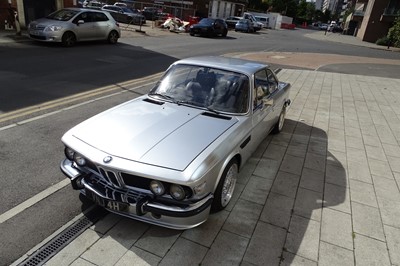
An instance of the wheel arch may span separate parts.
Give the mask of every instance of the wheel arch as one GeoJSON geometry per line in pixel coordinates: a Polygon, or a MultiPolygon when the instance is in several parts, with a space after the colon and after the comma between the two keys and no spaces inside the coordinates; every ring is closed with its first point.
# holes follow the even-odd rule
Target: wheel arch
{"type": "Polygon", "coordinates": [[[213,188],[213,192],[215,192],[223,174],[225,170],[228,165],[232,160],[236,160],[238,164],[238,172],[240,172],[242,160],[242,157],[240,153],[238,152],[233,152],[230,156],[226,157],[220,169],[218,174],[218,178],[217,178],[213,188]]]}
{"type": "Polygon", "coordinates": [[[121,38],[121,36],[120,32],[116,31],[118,30],[112,29],[111,29],[108,34],[107,37],[113,32],[116,32],[118,34],[118,38],[121,38]]]}
{"type": "Polygon", "coordinates": [[[73,34],[75,36],[75,40],[78,41],[78,37],[76,33],[72,30],[67,30],[63,33],[62,37],[64,37],[65,34],[73,34]]]}

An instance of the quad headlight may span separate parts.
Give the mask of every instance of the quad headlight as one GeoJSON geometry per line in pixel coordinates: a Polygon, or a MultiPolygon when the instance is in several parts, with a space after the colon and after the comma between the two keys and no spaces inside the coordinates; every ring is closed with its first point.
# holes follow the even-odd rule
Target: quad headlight
{"type": "Polygon", "coordinates": [[[165,192],[165,188],[163,184],[159,181],[155,180],[152,180],[150,183],[150,189],[152,192],[154,194],[158,196],[163,195],[165,192]]]}
{"type": "Polygon", "coordinates": [[[81,155],[77,153],[74,153],[74,161],[75,161],[77,165],[82,166],[84,166],[86,163],[86,159],[81,155]]]}
{"type": "Polygon", "coordinates": [[[173,198],[177,200],[183,200],[186,196],[186,194],[184,188],[182,186],[174,184],[173,183],[170,187],[170,194],[172,197],[173,198]]]}
{"type": "Polygon", "coordinates": [[[65,147],[64,151],[65,155],[68,159],[72,161],[74,160],[74,156],[75,152],[70,148],[69,147],[65,147]]]}

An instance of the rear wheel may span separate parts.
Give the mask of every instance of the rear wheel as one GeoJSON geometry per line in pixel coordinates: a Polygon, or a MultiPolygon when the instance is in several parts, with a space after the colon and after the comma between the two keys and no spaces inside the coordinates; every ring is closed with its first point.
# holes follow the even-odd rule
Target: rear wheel
{"type": "Polygon", "coordinates": [[[63,46],[67,47],[71,47],[75,45],[76,41],[76,36],[71,32],[65,32],[62,37],[62,42],[63,46]]]}
{"type": "Polygon", "coordinates": [[[226,37],[227,35],[227,29],[224,29],[223,34],[222,32],[222,37],[226,37]]]}
{"type": "Polygon", "coordinates": [[[279,116],[279,118],[272,131],[273,134],[277,134],[281,132],[283,128],[285,119],[286,112],[286,108],[284,106],[279,116]]]}
{"type": "Polygon", "coordinates": [[[114,44],[117,43],[119,37],[118,33],[114,30],[110,32],[108,36],[108,39],[107,39],[110,44],[114,44]]]}
{"type": "Polygon", "coordinates": [[[214,194],[214,199],[211,208],[211,212],[216,212],[221,210],[225,208],[229,203],[232,197],[235,188],[236,182],[238,175],[238,171],[239,167],[237,159],[232,159],[225,168],[217,187],[214,194]]]}

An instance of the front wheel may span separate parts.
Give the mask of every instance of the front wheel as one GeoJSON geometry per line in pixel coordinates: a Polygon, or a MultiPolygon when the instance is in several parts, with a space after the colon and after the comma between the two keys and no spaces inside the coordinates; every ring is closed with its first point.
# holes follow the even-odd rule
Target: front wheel
{"type": "Polygon", "coordinates": [[[63,46],[67,47],[71,47],[75,45],[76,41],[76,35],[75,37],[74,33],[70,32],[65,32],[62,37],[62,42],[63,46]]]}
{"type": "Polygon", "coordinates": [[[227,35],[227,29],[225,29],[222,34],[222,37],[226,37],[227,35]]]}
{"type": "Polygon", "coordinates": [[[117,32],[115,31],[111,31],[109,34],[107,39],[110,44],[114,44],[117,43],[119,36],[117,32]]]}
{"type": "Polygon", "coordinates": [[[277,122],[274,127],[272,131],[273,134],[277,134],[281,132],[283,128],[286,114],[286,109],[284,106],[280,114],[277,122]]]}
{"type": "Polygon", "coordinates": [[[238,175],[238,171],[239,167],[236,159],[232,159],[225,168],[217,187],[214,194],[214,199],[211,208],[211,212],[216,212],[221,210],[225,208],[229,203],[232,198],[236,183],[238,175]]]}

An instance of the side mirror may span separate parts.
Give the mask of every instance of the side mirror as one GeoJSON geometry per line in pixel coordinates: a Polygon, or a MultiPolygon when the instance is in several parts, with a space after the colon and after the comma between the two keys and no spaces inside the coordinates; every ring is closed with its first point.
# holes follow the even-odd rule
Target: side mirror
{"type": "Polygon", "coordinates": [[[264,104],[267,106],[273,106],[274,104],[274,98],[270,97],[272,98],[268,98],[264,100],[264,104]]]}

